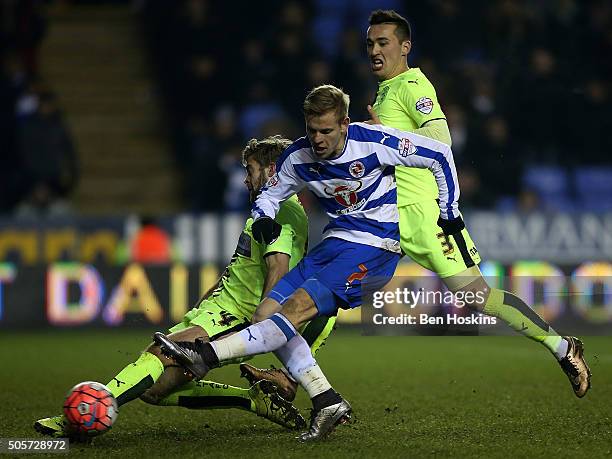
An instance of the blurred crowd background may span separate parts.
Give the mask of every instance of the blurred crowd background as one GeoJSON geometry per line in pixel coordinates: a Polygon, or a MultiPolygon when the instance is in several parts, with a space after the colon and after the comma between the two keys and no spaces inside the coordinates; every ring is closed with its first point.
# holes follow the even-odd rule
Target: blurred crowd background
{"type": "MultiPolygon", "coordinates": [[[[210,0],[142,0],[129,3],[144,38],[155,84],[154,96],[160,101],[174,166],[181,184],[180,212],[243,211],[249,206],[239,153],[248,138],[280,133],[293,139],[304,134],[300,106],[306,92],[315,85],[331,82],[345,89],[352,97],[350,117],[358,122],[368,119],[366,105],[374,100],[377,84],[371,74],[364,44],[368,15],[373,8],[395,9],[410,20],[413,30],[413,46],[408,65],[421,68],[435,86],[450,127],[462,191],[462,208],[504,211],[612,211],[612,100],[612,2],[604,0],[504,0],[482,1],[436,0],[406,1],[331,0],[242,2],[210,0]]],[[[2,0],[0,30],[2,69],[0,80],[0,209],[5,215],[32,215],[42,209],[54,215],[80,211],[70,198],[82,182],[79,154],[60,106],[62,99],[46,81],[40,66],[40,49],[52,24],[46,11],[57,4],[92,4],[101,2],[48,2],[33,0],[2,0]]]]}

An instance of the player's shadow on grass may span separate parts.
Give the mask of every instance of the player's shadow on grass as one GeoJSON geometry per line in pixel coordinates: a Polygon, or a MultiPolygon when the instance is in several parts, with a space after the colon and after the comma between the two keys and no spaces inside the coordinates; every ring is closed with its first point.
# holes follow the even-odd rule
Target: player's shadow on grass
{"type": "Polygon", "coordinates": [[[204,421],[201,427],[190,425],[183,428],[169,425],[143,426],[137,430],[133,428],[117,429],[94,439],[90,444],[79,444],[80,447],[111,447],[119,445],[123,446],[140,444],[145,440],[150,447],[156,444],[167,445],[184,442],[191,442],[204,439],[210,447],[218,442],[220,447],[227,443],[227,439],[232,438],[235,442],[247,441],[268,440],[272,438],[279,438],[279,435],[285,435],[289,440],[298,435],[299,431],[286,429],[271,423],[269,425],[261,424],[256,420],[257,424],[247,422],[243,426],[219,425],[214,427],[204,421]]]}

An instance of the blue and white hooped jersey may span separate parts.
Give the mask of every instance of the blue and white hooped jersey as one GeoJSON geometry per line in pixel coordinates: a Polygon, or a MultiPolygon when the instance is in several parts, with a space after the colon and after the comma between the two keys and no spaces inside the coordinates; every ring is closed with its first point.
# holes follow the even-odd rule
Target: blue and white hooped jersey
{"type": "Polygon", "coordinates": [[[377,247],[394,252],[400,253],[396,186],[394,176],[394,166],[399,165],[430,169],[434,175],[439,189],[440,214],[443,219],[451,219],[459,216],[458,207],[459,190],[454,162],[450,147],[433,139],[381,125],[370,125],[363,123],[351,123],[348,129],[347,140],[341,155],[333,159],[321,160],[312,149],[307,137],[300,138],[287,148],[277,162],[277,172],[268,182],[253,205],[252,214],[254,219],[266,216],[274,218],[282,202],[306,186],[318,199],[331,220],[324,230],[323,238],[332,237],[377,247]]]}

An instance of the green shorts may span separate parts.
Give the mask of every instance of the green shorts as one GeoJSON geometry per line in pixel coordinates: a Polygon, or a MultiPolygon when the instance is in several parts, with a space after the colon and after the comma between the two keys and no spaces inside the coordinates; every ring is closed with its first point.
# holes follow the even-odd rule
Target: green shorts
{"type": "MultiPolygon", "coordinates": [[[[182,321],[168,330],[173,333],[195,325],[202,327],[207,333],[211,341],[221,338],[228,334],[239,331],[247,327],[251,324],[251,317],[230,308],[225,309],[218,304],[213,300],[203,300],[200,304],[186,313],[182,321]]],[[[312,353],[314,356],[331,333],[334,327],[336,317],[317,317],[305,325],[300,332],[311,348],[312,353]]],[[[239,359],[242,361],[248,359],[239,359]]]]}
{"type": "Polygon", "coordinates": [[[399,213],[400,243],[402,251],[418,264],[444,278],[452,276],[462,272],[471,266],[478,265],[481,261],[480,256],[467,230],[463,229],[460,236],[445,236],[441,229],[437,224],[440,212],[437,202],[433,199],[404,206],[398,208],[399,213]]]}

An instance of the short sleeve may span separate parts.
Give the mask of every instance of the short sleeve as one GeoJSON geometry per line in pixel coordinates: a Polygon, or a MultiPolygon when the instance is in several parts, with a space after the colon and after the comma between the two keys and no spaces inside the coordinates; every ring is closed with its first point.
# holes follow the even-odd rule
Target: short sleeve
{"type": "Polygon", "coordinates": [[[426,122],[438,119],[446,119],[438,101],[434,87],[427,79],[419,79],[404,81],[399,89],[398,94],[400,101],[406,112],[415,122],[418,128],[422,127],[426,122]]]}
{"type": "Polygon", "coordinates": [[[291,256],[292,252],[293,243],[295,235],[293,227],[289,224],[283,224],[282,226],[281,233],[277,239],[272,243],[266,246],[263,254],[264,256],[271,253],[283,253],[291,256]]]}

